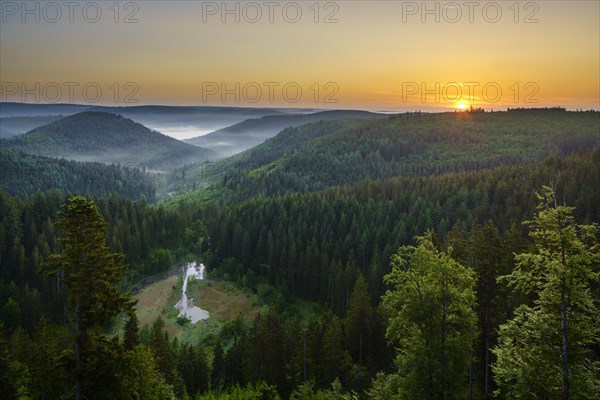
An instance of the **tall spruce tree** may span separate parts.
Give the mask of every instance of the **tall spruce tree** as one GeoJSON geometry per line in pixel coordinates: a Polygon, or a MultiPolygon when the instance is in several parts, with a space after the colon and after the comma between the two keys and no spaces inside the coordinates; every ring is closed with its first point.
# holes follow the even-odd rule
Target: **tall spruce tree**
{"type": "Polygon", "coordinates": [[[86,377],[84,370],[85,361],[83,355],[94,346],[93,336],[102,334],[103,327],[113,317],[131,306],[130,296],[119,289],[117,285],[124,277],[125,268],[123,254],[110,252],[105,243],[106,224],[94,203],[80,196],[74,196],[63,206],[56,224],[61,233],[60,240],[63,250],[61,254],[51,254],[43,268],[50,275],[61,273],[66,276],[70,307],[73,314],[75,329],[75,346],[76,370],[75,398],[79,400],[85,397],[90,398],[91,394],[83,393],[86,377]]]}

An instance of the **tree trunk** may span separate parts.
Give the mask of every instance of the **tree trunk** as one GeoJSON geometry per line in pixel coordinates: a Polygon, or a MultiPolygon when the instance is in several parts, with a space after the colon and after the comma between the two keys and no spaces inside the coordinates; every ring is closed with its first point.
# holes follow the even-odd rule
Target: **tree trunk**
{"type": "Polygon", "coordinates": [[[509,319],[514,319],[515,298],[515,297],[515,289],[511,290],[511,302],[510,306],[509,319]]]}
{"type": "Polygon", "coordinates": [[[562,350],[563,372],[563,400],[568,400],[570,393],[570,375],[569,356],[568,352],[567,329],[567,302],[563,291],[561,294],[561,308],[562,313],[561,317],[562,321],[562,350]]]}
{"type": "Polygon", "coordinates": [[[473,349],[471,349],[470,352],[470,356],[469,375],[469,400],[473,400],[473,349]]]}
{"type": "Polygon", "coordinates": [[[303,381],[306,382],[307,380],[307,333],[308,332],[304,331],[303,340],[304,341],[303,346],[303,381]]]}
{"type": "Polygon", "coordinates": [[[486,325],[488,325],[486,329],[485,348],[484,381],[484,398],[488,399],[489,395],[490,371],[490,362],[489,358],[490,354],[489,343],[490,336],[489,327],[489,324],[486,320],[486,325]]]}
{"type": "Polygon", "coordinates": [[[442,281],[442,314],[441,337],[441,355],[440,370],[442,389],[442,398],[447,400],[446,368],[446,362],[447,364],[446,355],[445,343],[446,337],[447,313],[447,288],[446,275],[444,271],[442,281]]]}
{"type": "Polygon", "coordinates": [[[363,336],[362,329],[359,336],[359,365],[363,366],[362,365],[362,354],[363,340],[363,336]]]}
{"type": "MultiPolygon", "coordinates": [[[[568,400],[570,393],[570,372],[567,335],[567,311],[568,305],[565,297],[566,285],[565,278],[563,275],[561,289],[561,318],[562,348],[563,376],[563,400],[568,400]]],[[[563,238],[563,222],[560,218],[560,214],[556,214],[559,216],[558,221],[558,225],[561,249],[561,259],[563,268],[567,269],[565,244],[563,238]]],[[[553,196],[554,200],[555,208],[558,209],[558,205],[555,193],[553,196]]]]}
{"type": "Polygon", "coordinates": [[[82,400],[81,388],[82,366],[81,343],[82,338],[81,336],[80,317],[79,304],[77,304],[75,308],[76,330],[75,352],[76,354],[76,400],[82,400]]]}

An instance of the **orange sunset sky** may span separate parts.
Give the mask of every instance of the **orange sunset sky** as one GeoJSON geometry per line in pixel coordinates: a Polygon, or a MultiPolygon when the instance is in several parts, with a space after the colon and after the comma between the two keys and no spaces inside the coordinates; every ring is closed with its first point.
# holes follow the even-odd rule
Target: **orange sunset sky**
{"type": "Polygon", "coordinates": [[[0,61],[1,101],[54,102],[86,103],[81,88],[91,82],[102,89],[102,96],[93,99],[100,104],[134,105],[123,101],[127,98],[141,104],[260,106],[326,108],[360,108],[376,110],[444,110],[470,106],[500,109],[508,107],[563,106],[569,108],[600,109],[600,1],[576,1],[418,2],[388,1],[206,2],[198,1],[76,2],[71,10],[61,2],[3,2],[0,29],[0,61]],[[70,99],[65,82],[77,82],[70,99]],[[65,89],[59,97],[57,86],[65,89]]]}

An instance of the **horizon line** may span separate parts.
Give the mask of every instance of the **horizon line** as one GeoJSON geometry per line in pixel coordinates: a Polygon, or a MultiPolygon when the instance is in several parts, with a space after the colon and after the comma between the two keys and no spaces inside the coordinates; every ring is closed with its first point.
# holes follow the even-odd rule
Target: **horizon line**
{"type": "MultiPolygon", "coordinates": [[[[30,106],[63,106],[84,107],[117,108],[162,107],[181,108],[215,108],[248,109],[299,110],[319,112],[326,111],[361,111],[386,114],[401,113],[436,113],[469,112],[469,109],[460,109],[456,107],[434,107],[412,108],[391,108],[373,106],[359,107],[339,107],[333,108],[311,107],[301,106],[295,107],[271,105],[267,106],[249,105],[242,105],[186,104],[165,104],[155,103],[133,104],[109,104],[87,103],[73,103],[63,102],[57,103],[0,101],[0,107],[5,104],[23,105],[30,106]]],[[[505,112],[511,110],[524,110],[563,109],[570,112],[577,112],[588,111],[600,112],[600,104],[598,108],[582,106],[572,106],[568,107],[561,105],[539,105],[528,107],[511,107],[507,106],[486,108],[478,106],[472,108],[475,110],[482,110],[485,112],[505,112]]]]}

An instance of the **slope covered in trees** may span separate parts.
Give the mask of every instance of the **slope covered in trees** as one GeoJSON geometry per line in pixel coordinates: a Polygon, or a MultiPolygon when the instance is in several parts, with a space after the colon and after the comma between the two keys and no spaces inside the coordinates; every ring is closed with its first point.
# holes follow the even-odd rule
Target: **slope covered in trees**
{"type": "Polygon", "coordinates": [[[534,251],[523,253],[516,256],[516,266],[511,273],[501,278],[513,288],[524,294],[532,294],[533,301],[520,305],[515,311],[514,318],[501,326],[499,334],[499,344],[494,351],[498,359],[493,368],[500,389],[496,393],[508,397],[533,397],[592,398],[597,395],[600,384],[599,365],[596,351],[600,342],[600,307],[597,290],[599,282],[600,250],[599,225],[582,225],[575,222],[572,207],[558,205],[558,199],[551,188],[547,187],[538,195],[539,203],[535,219],[527,222],[530,227],[530,235],[535,244],[534,251]],[[543,382],[535,378],[535,372],[542,368],[546,370],[543,382]]]}
{"type": "MultiPolygon", "coordinates": [[[[374,121],[333,121],[289,129],[262,145],[227,161],[204,167],[224,179],[208,191],[214,201],[198,202],[202,195],[155,206],[111,196],[94,200],[106,226],[103,250],[125,253],[124,285],[170,268],[175,259],[190,253],[206,264],[212,279],[228,279],[259,298],[264,308],[251,325],[240,317],[190,343],[170,337],[161,318],[140,329],[135,313],[124,309],[119,318],[124,324],[95,325],[86,356],[97,370],[85,376],[86,393],[118,399],[206,399],[255,398],[376,399],[552,397],[589,398],[597,386],[598,334],[598,220],[600,213],[600,148],[596,147],[598,114],[540,110],[485,114],[402,115],[374,121]],[[395,176],[353,174],[366,166],[359,155],[362,148],[390,154],[377,166],[395,176]],[[292,310],[291,301],[299,298],[321,304],[319,314],[292,310]],[[534,372],[552,365],[547,385],[538,386],[534,372]],[[556,202],[540,201],[540,187],[553,185],[556,202]],[[414,161],[422,170],[394,170],[414,161]]],[[[51,254],[63,254],[65,225],[56,213],[68,198],[53,192],[19,199],[0,192],[0,393],[10,398],[73,396],[77,382],[76,331],[70,318],[74,303],[69,301],[68,274],[44,275],[40,268],[51,254]]]]}
{"type": "Polygon", "coordinates": [[[477,172],[413,178],[401,177],[380,181],[364,181],[348,187],[333,188],[320,192],[304,194],[292,194],[271,198],[259,197],[222,210],[209,219],[210,238],[217,255],[223,257],[234,255],[245,265],[253,266],[255,272],[267,269],[271,283],[276,284],[283,282],[293,291],[315,300],[329,303],[341,312],[341,299],[344,292],[334,290],[333,282],[345,267],[362,271],[365,276],[371,277],[369,283],[375,299],[382,294],[383,286],[381,280],[391,254],[402,244],[408,243],[413,237],[431,229],[443,237],[455,225],[466,231],[474,223],[484,223],[490,219],[503,231],[530,217],[535,201],[534,190],[543,184],[557,180],[565,202],[576,205],[577,217],[583,221],[595,221],[599,212],[600,150],[563,159],[555,158],[527,166],[498,167],[477,172]]]}
{"type": "Polygon", "coordinates": [[[150,202],[155,201],[156,183],[152,176],[133,166],[125,167],[88,162],[78,162],[33,155],[11,150],[4,148],[0,148],[0,167],[2,171],[0,175],[0,189],[10,195],[22,197],[31,196],[39,192],[44,193],[51,190],[61,191],[67,193],[75,193],[102,196],[113,194],[127,198],[136,199],[143,196],[150,202]]]}
{"type": "Polygon", "coordinates": [[[571,112],[549,109],[483,113],[468,112],[433,114],[410,113],[363,121],[339,121],[319,122],[285,130],[263,144],[232,158],[186,172],[185,178],[178,186],[184,190],[200,187],[202,182],[211,183],[217,182],[212,191],[199,192],[201,196],[238,201],[259,195],[276,196],[292,191],[317,191],[328,187],[349,184],[368,178],[375,180],[395,176],[423,176],[477,170],[507,164],[524,164],[540,160],[549,155],[564,156],[575,152],[593,149],[600,141],[600,112],[571,112]]]}
{"type": "Polygon", "coordinates": [[[170,170],[184,165],[202,162],[214,156],[211,151],[184,143],[149,129],[142,125],[118,115],[104,112],[85,112],[70,116],[40,127],[20,136],[0,141],[0,145],[12,149],[34,154],[57,158],[64,158],[81,161],[92,161],[106,163],[132,164],[140,167],[145,166],[151,168],[170,170]]]}
{"type": "Polygon", "coordinates": [[[234,125],[224,128],[218,130],[209,134],[185,140],[185,142],[210,149],[218,153],[223,156],[229,156],[243,151],[260,144],[266,140],[274,136],[283,129],[290,127],[295,127],[313,122],[348,119],[364,119],[384,116],[382,115],[364,111],[344,110],[334,110],[305,114],[277,115],[270,115],[255,119],[249,119],[234,125]]]}
{"type": "MultiPolygon", "coordinates": [[[[60,207],[66,200],[66,195],[58,192],[39,193],[31,198],[22,199],[11,197],[0,191],[0,252],[1,268],[0,298],[4,304],[12,297],[22,310],[9,326],[21,326],[31,330],[41,315],[54,322],[63,320],[64,291],[60,289],[61,277],[46,281],[38,268],[49,254],[58,252],[60,248],[55,224],[60,207]]],[[[145,277],[169,270],[176,259],[188,252],[198,248],[197,240],[204,234],[203,224],[193,223],[190,214],[169,212],[161,207],[150,207],[144,199],[135,202],[114,196],[96,199],[99,211],[107,223],[106,240],[112,252],[124,252],[128,268],[125,275],[129,286],[145,277]]]]}
{"type": "MultiPolygon", "coordinates": [[[[521,357],[528,354],[529,336],[518,332],[523,308],[554,302],[561,297],[554,279],[521,281],[521,288],[529,287],[534,295],[523,293],[511,295],[510,287],[497,278],[514,270],[513,278],[524,272],[515,267],[514,253],[524,253],[515,261],[540,259],[552,253],[538,252],[515,226],[500,231],[492,221],[483,226],[474,223],[467,231],[454,227],[444,240],[432,233],[417,241],[417,247],[405,246],[392,259],[393,272],[386,280],[392,286],[385,296],[385,308],[377,307],[361,268],[348,264],[331,281],[333,289],[341,291],[339,310],[334,304],[332,315],[303,324],[293,319],[282,319],[273,306],[269,312],[259,315],[251,326],[246,326],[240,317],[214,336],[208,336],[198,343],[181,343],[170,338],[161,319],[139,331],[134,314],[129,313],[122,338],[109,338],[97,331],[82,354],[90,358],[85,368],[94,368],[94,372],[83,376],[88,394],[123,399],[145,392],[147,398],[267,398],[445,398],[466,397],[470,391],[475,398],[487,398],[496,387],[493,380],[486,381],[485,377],[495,359],[484,355],[499,353],[500,387],[514,389],[512,382],[522,376],[508,357],[521,357]],[[542,296],[538,289],[551,290],[542,296]],[[422,367],[413,368],[415,361],[422,367]]],[[[74,392],[76,357],[63,348],[75,344],[77,335],[60,333],[60,306],[54,323],[48,325],[43,318],[18,320],[20,315],[32,315],[31,310],[46,309],[35,302],[36,291],[12,282],[2,296],[10,296],[1,310],[0,348],[3,366],[0,378],[5,392],[32,395],[64,395],[74,392]]],[[[582,284],[583,292],[572,298],[576,307],[579,301],[591,310],[595,307],[597,287],[588,285],[597,270],[597,227],[589,226],[582,231],[589,236],[569,248],[589,258],[574,258],[572,262],[578,264],[576,285],[582,284]]],[[[574,378],[570,391],[574,398],[597,385],[592,377],[581,381],[578,368],[589,368],[597,354],[593,335],[598,323],[568,312],[576,323],[570,334],[587,340],[582,352],[577,350],[578,342],[572,343],[574,378]]],[[[555,314],[552,318],[542,318],[544,332],[560,332],[560,307],[551,306],[544,311],[555,314]]],[[[51,277],[49,299],[64,296],[68,292],[51,277]]],[[[554,351],[534,353],[539,363],[560,362],[554,351]]],[[[569,168],[582,162],[580,156],[567,160],[569,168]]],[[[543,388],[553,396],[559,393],[553,385],[543,388]]],[[[543,392],[527,384],[526,388],[535,396],[543,392]]],[[[580,176],[590,172],[575,166],[574,171],[580,176]]],[[[310,260],[299,252],[291,260],[310,260]]],[[[552,208],[542,204],[543,213],[552,208]]],[[[64,230],[64,223],[56,223],[64,230]]]]}

